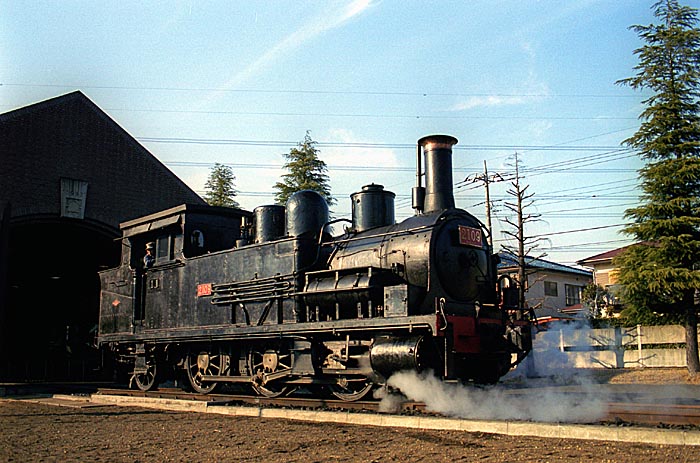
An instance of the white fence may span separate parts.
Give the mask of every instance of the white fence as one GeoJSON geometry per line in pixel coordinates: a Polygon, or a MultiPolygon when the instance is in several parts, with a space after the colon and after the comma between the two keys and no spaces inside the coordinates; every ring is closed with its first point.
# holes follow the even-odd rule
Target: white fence
{"type": "Polygon", "coordinates": [[[559,365],[577,368],[623,368],[646,367],[686,367],[685,344],[685,329],[678,325],[654,326],[638,326],[631,328],[617,328],[597,329],[583,328],[577,329],[564,325],[550,327],[548,331],[537,332],[533,341],[534,359],[537,364],[552,363],[553,357],[559,365]]]}

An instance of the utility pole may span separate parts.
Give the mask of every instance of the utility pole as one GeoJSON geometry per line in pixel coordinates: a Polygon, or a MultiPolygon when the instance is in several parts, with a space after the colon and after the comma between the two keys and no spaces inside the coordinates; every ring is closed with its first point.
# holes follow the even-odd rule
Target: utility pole
{"type": "Polygon", "coordinates": [[[484,178],[486,198],[486,202],[485,209],[486,207],[487,228],[489,233],[488,238],[489,246],[493,249],[492,227],[491,210],[490,196],[489,187],[490,182],[489,181],[487,165],[486,160],[484,160],[484,178]]]}
{"type": "Polygon", "coordinates": [[[479,182],[483,182],[485,187],[486,201],[485,205],[486,213],[486,223],[488,231],[488,241],[489,245],[493,250],[492,216],[489,184],[499,182],[506,180],[498,173],[489,176],[486,160],[484,160],[484,173],[470,176],[465,179],[465,182],[469,182],[474,183],[479,182]]]}

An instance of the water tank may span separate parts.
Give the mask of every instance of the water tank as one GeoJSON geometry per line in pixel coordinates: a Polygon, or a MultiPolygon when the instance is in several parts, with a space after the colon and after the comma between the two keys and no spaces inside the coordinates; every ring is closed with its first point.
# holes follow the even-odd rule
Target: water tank
{"type": "Polygon", "coordinates": [[[362,190],[351,195],[352,207],[352,221],[354,231],[361,232],[376,227],[392,225],[395,223],[394,206],[395,193],[384,190],[383,185],[371,184],[362,187],[362,190]]]}
{"type": "Polygon", "coordinates": [[[262,243],[274,240],[285,236],[285,207],[280,205],[267,205],[254,208],[255,228],[255,243],[262,243]]]}
{"type": "Polygon", "coordinates": [[[322,227],[329,221],[329,212],[328,205],[323,197],[317,192],[310,190],[303,190],[293,194],[289,199],[286,206],[287,215],[286,213],[287,235],[294,237],[317,237],[322,227]]]}

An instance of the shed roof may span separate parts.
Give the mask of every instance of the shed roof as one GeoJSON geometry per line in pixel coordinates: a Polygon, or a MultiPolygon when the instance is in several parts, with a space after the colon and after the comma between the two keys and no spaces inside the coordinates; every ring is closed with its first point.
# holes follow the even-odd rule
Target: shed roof
{"type": "Polygon", "coordinates": [[[0,172],[0,204],[11,203],[13,220],[23,217],[60,217],[62,210],[61,182],[66,179],[87,184],[84,219],[106,224],[117,230],[120,222],[184,203],[205,204],[204,200],[84,94],[78,90],[0,114],[0,152],[4,165],[0,172]]]}

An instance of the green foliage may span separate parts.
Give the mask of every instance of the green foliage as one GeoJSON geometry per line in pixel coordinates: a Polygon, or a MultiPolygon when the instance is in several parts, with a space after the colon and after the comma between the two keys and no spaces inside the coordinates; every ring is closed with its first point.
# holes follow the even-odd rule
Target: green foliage
{"type": "Polygon", "coordinates": [[[609,295],[608,291],[600,285],[593,283],[589,283],[582,291],[581,303],[591,306],[596,305],[600,306],[606,304],[608,299],[609,295]]]}
{"type": "Polygon", "coordinates": [[[676,313],[660,313],[649,310],[642,307],[631,305],[627,305],[622,311],[619,318],[621,327],[630,327],[638,325],[650,326],[661,325],[683,325],[684,319],[684,314],[676,313]]]}
{"type": "Polygon", "coordinates": [[[216,206],[239,207],[239,203],[234,198],[238,193],[235,187],[235,177],[231,167],[216,162],[213,168],[212,168],[208,179],[205,185],[206,192],[205,199],[209,205],[216,206]]]}
{"type": "Polygon", "coordinates": [[[646,107],[639,117],[643,120],[640,129],[625,142],[638,149],[644,158],[653,160],[697,156],[700,148],[700,135],[699,130],[700,104],[698,97],[700,78],[700,30],[695,26],[697,22],[697,10],[686,6],[680,6],[676,0],[661,0],[653,5],[654,13],[661,23],[646,26],[636,25],[631,27],[647,44],[635,51],[639,58],[639,63],[635,68],[637,75],[617,82],[635,89],[650,90],[654,93],[644,101],[646,107]]]}
{"type": "Polygon", "coordinates": [[[648,163],[640,172],[642,194],[639,206],[627,210],[624,216],[634,222],[623,231],[636,238],[640,243],[625,250],[614,262],[620,270],[619,279],[624,288],[623,297],[626,309],[622,313],[628,323],[678,322],[678,316],[694,314],[697,309],[693,301],[694,290],[700,286],[700,31],[697,27],[697,10],[681,5],[675,0],[662,0],[653,5],[654,13],[661,23],[631,28],[647,43],[635,51],[639,58],[635,76],[618,82],[636,89],[650,90],[653,94],[646,99],[640,129],[624,143],[636,149],[648,163]]]}
{"type": "Polygon", "coordinates": [[[289,153],[283,155],[287,160],[284,166],[289,172],[282,176],[282,181],[273,185],[277,192],[275,196],[278,204],[285,204],[291,195],[298,191],[311,190],[318,192],[325,199],[330,207],[336,202],[332,196],[325,162],[318,158],[319,151],[316,147],[316,142],[312,140],[308,131],[307,131],[303,141],[299,143],[297,147],[291,149],[289,153]]]}
{"type": "Polygon", "coordinates": [[[607,318],[610,316],[605,309],[611,306],[614,299],[613,295],[605,288],[600,285],[593,283],[589,283],[582,291],[581,301],[584,306],[589,308],[589,318],[593,319],[598,318],[607,318]]]}

